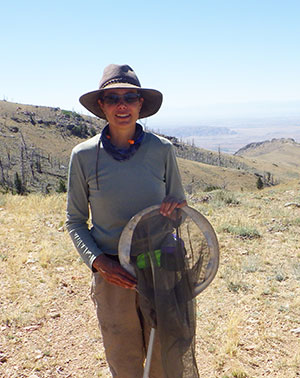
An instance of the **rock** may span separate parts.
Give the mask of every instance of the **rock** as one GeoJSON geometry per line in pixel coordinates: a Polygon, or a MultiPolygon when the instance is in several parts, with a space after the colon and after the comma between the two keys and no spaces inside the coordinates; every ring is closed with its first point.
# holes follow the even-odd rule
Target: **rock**
{"type": "Polygon", "coordinates": [[[27,326],[23,328],[25,331],[34,331],[40,328],[41,325],[40,324],[36,324],[38,325],[27,326]]]}
{"type": "Polygon", "coordinates": [[[7,362],[7,357],[4,353],[0,352],[0,362],[1,364],[7,362]]]}
{"type": "Polygon", "coordinates": [[[10,127],[9,129],[11,132],[15,133],[19,132],[19,128],[15,126],[16,127],[10,127]]]}
{"type": "Polygon", "coordinates": [[[291,207],[289,206],[296,207],[300,207],[300,204],[295,202],[289,202],[285,204],[284,207],[291,207]]]}
{"type": "Polygon", "coordinates": [[[54,319],[58,318],[62,315],[60,313],[56,312],[51,312],[50,315],[51,318],[54,319]]]}
{"type": "Polygon", "coordinates": [[[300,334],[300,326],[299,328],[293,329],[292,328],[291,332],[296,334],[300,334]]]}

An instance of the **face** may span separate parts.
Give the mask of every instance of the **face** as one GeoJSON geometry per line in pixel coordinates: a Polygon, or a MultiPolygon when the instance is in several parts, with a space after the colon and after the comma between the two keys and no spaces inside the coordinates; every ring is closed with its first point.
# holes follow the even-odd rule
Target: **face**
{"type": "MultiPolygon", "coordinates": [[[[121,97],[120,101],[116,103],[109,103],[105,101],[98,100],[99,105],[104,113],[108,122],[111,127],[134,127],[139,117],[139,115],[144,99],[140,98],[133,102],[128,103],[121,97]]],[[[123,96],[128,93],[139,93],[134,89],[107,89],[104,96],[115,95],[123,96]]]]}

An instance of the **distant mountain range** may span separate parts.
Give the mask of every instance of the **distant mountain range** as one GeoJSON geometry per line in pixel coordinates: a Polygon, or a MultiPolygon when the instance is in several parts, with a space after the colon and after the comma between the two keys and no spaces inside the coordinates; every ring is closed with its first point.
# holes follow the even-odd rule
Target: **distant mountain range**
{"type": "Polygon", "coordinates": [[[238,150],[248,144],[265,140],[285,138],[291,138],[300,143],[300,117],[296,116],[286,117],[251,118],[231,119],[208,120],[200,123],[196,126],[185,125],[181,126],[160,128],[160,131],[168,135],[172,135],[182,139],[183,141],[201,148],[233,154],[238,150]]]}
{"type": "Polygon", "coordinates": [[[201,126],[195,127],[197,126],[185,126],[183,127],[170,128],[164,129],[167,134],[170,135],[175,136],[179,138],[193,137],[198,136],[223,136],[234,135],[238,133],[226,127],[219,127],[201,126]]]}

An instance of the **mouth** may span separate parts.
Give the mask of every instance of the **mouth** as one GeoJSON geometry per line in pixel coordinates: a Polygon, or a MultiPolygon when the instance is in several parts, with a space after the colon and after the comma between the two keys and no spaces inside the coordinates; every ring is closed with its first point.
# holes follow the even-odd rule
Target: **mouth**
{"type": "Polygon", "coordinates": [[[116,114],[116,117],[121,119],[125,119],[131,116],[129,115],[131,114],[116,114]]]}

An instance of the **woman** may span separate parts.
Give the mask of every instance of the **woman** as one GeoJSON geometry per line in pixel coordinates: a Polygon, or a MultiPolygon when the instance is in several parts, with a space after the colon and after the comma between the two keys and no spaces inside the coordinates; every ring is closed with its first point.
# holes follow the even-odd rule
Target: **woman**
{"type": "MultiPolygon", "coordinates": [[[[149,330],[142,317],[139,307],[139,299],[136,290],[136,279],[122,268],[117,258],[119,237],[124,227],[131,217],[144,208],[161,203],[160,210],[162,215],[169,216],[175,208],[180,208],[186,205],[184,193],[172,145],[169,141],[144,130],[136,121],[154,114],[161,108],[162,95],[158,90],[142,88],[134,71],[127,65],[109,65],[104,71],[98,90],[83,95],[80,99],[81,104],[98,117],[107,120],[107,124],[102,133],[78,145],[73,149],[70,161],[67,214],[67,227],[76,248],[87,265],[93,272],[92,293],[102,334],[107,360],[113,377],[130,378],[142,376],[145,353],[149,330]],[[91,212],[92,229],[86,225],[91,212]]],[[[155,345],[152,359],[150,377],[163,377],[159,353],[159,346],[155,345]]]]}

